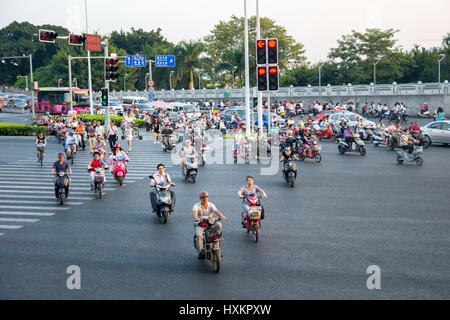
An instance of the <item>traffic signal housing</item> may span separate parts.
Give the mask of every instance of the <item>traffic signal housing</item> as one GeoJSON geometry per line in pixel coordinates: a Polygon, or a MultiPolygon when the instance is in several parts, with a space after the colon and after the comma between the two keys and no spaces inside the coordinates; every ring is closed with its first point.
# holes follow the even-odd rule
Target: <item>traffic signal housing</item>
{"type": "Polygon", "coordinates": [[[114,82],[117,80],[118,76],[118,74],[119,62],[117,58],[106,58],[105,61],[105,79],[108,81],[114,82]]]}
{"type": "Polygon", "coordinates": [[[39,40],[40,42],[49,43],[55,43],[58,36],[58,35],[59,34],[52,30],[46,30],[40,29],[39,32],[39,40]]]}
{"type": "Polygon", "coordinates": [[[257,69],[257,77],[258,91],[267,91],[268,87],[267,78],[267,67],[265,66],[258,66],[257,69]]]}
{"type": "Polygon", "coordinates": [[[276,39],[268,39],[267,44],[267,56],[268,64],[278,64],[278,40],[276,39]]]}
{"type": "Polygon", "coordinates": [[[83,46],[86,38],[84,35],[72,34],[71,32],[69,35],[69,44],[72,45],[83,46]]]}
{"type": "Polygon", "coordinates": [[[268,70],[269,86],[269,91],[278,91],[279,87],[279,77],[278,66],[269,66],[268,70]]]}
{"type": "Polygon", "coordinates": [[[108,106],[109,102],[109,97],[108,99],[109,93],[107,88],[102,88],[101,91],[101,96],[102,106],[108,106]]]}
{"type": "Polygon", "coordinates": [[[267,41],[264,39],[259,39],[261,40],[257,40],[257,47],[256,45],[257,53],[256,55],[257,59],[257,63],[258,65],[267,63],[267,41]]]}

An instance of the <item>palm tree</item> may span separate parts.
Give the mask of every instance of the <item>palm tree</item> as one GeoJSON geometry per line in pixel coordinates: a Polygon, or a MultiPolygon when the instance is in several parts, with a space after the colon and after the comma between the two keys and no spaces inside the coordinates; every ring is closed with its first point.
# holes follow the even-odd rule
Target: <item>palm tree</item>
{"type": "Polygon", "coordinates": [[[194,69],[201,69],[201,63],[202,59],[201,56],[205,51],[205,44],[199,41],[197,42],[190,40],[189,42],[183,41],[180,42],[175,49],[178,62],[178,65],[175,78],[177,82],[181,80],[182,85],[187,81],[186,77],[189,73],[189,89],[194,89],[194,69]]]}
{"type": "MultiPolygon", "coordinates": [[[[245,69],[245,60],[244,53],[242,49],[231,49],[226,51],[222,54],[221,61],[215,68],[216,72],[225,71],[230,71],[231,75],[234,67],[236,67],[234,74],[234,76],[239,75],[240,80],[242,74],[245,69]]],[[[233,84],[235,79],[231,79],[233,84]]]]}

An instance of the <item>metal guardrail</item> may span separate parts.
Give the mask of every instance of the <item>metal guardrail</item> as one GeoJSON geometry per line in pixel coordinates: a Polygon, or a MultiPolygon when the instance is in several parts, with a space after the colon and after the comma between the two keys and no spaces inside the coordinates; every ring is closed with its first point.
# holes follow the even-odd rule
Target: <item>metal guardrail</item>
{"type": "MultiPolygon", "coordinates": [[[[320,87],[316,86],[298,87],[284,87],[275,92],[270,93],[271,98],[285,98],[318,97],[363,96],[384,96],[407,95],[446,95],[450,93],[448,80],[442,83],[427,83],[407,84],[397,84],[359,85],[333,86],[329,85],[320,87]]],[[[215,99],[245,99],[245,88],[240,89],[213,89],[156,91],[155,94],[156,99],[173,99],[177,100],[184,99],[189,100],[198,99],[202,100],[215,99]]],[[[148,93],[144,91],[130,91],[126,92],[110,92],[111,97],[122,98],[126,96],[147,97],[148,93]]],[[[257,97],[257,88],[251,88],[250,93],[251,97],[257,97]]],[[[94,95],[99,97],[99,92],[94,95]]]]}

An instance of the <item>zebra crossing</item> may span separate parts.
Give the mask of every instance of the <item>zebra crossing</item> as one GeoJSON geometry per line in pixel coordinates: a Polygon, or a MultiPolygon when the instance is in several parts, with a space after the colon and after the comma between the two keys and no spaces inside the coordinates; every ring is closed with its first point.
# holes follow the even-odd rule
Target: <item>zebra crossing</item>
{"type": "MultiPolygon", "coordinates": [[[[63,214],[72,208],[76,208],[96,198],[94,192],[90,190],[90,177],[87,169],[89,162],[92,158],[88,150],[77,152],[72,169],[70,192],[64,206],[60,206],[54,195],[53,177],[51,171],[53,164],[57,159],[56,154],[61,151],[61,146],[51,140],[46,150],[46,154],[42,168],[34,156],[12,162],[0,164],[0,239],[9,232],[21,229],[27,225],[38,222],[42,219],[58,214],[63,214]]],[[[157,163],[164,163],[168,169],[173,166],[170,162],[170,155],[153,146],[149,146],[148,142],[139,141],[133,144],[133,150],[129,155],[130,161],[127,167],[128,171],[124,184],[120,187],[111,174],[107,173],[107,177],[104,189],[104,198],[97,201],[108,201],[108,195],[119,188],[124,188],[146,177],[156,171],[157,163]]]]}

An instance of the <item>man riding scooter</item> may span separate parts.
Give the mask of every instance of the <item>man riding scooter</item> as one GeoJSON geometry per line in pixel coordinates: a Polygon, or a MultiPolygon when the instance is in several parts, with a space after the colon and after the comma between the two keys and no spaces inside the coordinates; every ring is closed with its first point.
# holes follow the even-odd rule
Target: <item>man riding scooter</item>
{"type": "MultiPolygon", "coordinates": [[[[158,171],[150,178],[152,178],[150,182],[150,187],[153,187],[158,184],[170,184],[175,187],[175,183],[173,183],[168,173],[165,173],[165,168],[164,164],[160,164],[156,167],[158,171]]],[[[156,190],[153,190],[150,194],[151,203],[153,211],[154,212],[156,212],[157,208],[156,199],[156,190]]],[[[172,213],[175,213],[174,208],[176,200],[176,195],[174,191],[170,191],[171,197],[171,203],[170,208],[172,213]]]]}

